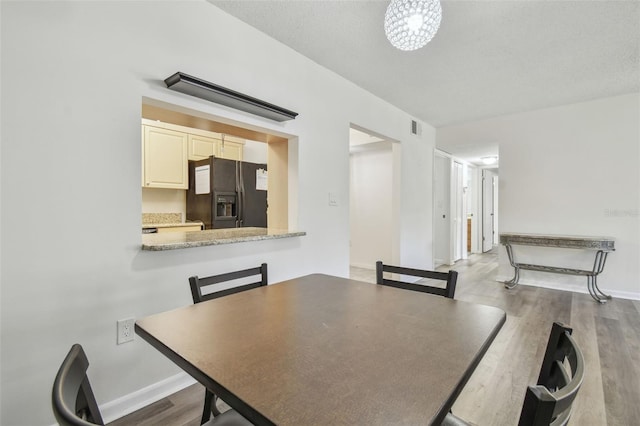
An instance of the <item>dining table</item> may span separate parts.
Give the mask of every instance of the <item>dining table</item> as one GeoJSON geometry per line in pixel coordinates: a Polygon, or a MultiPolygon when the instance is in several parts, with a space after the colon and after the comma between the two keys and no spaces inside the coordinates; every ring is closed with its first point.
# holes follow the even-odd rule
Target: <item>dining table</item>
{"type": "Polygon", "coordinates": [[[499,308],[323,274],[313,274],[148,316],[136,321],[135,330],[137,334],[255,425],[440,425],[505,321],[507,315],[499,308]]]}

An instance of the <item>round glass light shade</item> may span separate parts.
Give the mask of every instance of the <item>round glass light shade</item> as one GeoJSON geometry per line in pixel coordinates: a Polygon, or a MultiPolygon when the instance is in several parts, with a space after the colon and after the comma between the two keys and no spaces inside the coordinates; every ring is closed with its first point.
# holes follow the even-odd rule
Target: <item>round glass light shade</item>
{"type": "Polygon", "coordinates": [[[409,51],[419,49],[428,43],[434,36],[438,30],[441,22],[442,14],[442,8],[439,0],[392,0],[386,11],[384,25],[386,36],[394,47],[404,51],[409,51]]]}

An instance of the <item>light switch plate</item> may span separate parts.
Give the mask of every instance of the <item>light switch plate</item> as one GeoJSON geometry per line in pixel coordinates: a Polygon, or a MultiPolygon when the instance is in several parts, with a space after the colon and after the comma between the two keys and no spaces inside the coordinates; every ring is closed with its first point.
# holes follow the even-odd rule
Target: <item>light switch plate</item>
{"type": "Polygon", "coordinates": [[[329,206],[338,206],[339,204],[337,194],[334,192],[329,192],[329,206]]]}

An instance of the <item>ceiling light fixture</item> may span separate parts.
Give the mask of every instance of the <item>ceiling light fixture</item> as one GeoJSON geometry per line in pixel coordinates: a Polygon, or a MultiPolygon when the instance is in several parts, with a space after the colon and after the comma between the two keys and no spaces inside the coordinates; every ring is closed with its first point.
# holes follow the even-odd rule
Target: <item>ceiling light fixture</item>
{"type": "Polygon", "coordinates": [[[384,25],[386,36],[394,47],[404,51],[410,51],[418,49],[427,44],[434,36],[438,30],[441,22],[442,14],[442,8],[439,0],[392,0],[386,11],[384,25]]]}
{"type": "Polygon", "coordinates": [[[482,157],[481,160],[483,164],[488,165],[494,164],[497,162],[498,158],[499,157],[493,156],[489,156],[485,157],[482,157]]]}

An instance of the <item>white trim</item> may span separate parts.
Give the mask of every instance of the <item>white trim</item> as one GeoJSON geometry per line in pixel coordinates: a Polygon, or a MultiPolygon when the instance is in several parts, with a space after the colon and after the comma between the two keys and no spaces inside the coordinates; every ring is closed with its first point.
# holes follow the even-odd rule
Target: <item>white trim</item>
{"type": "MultiPolygon", "coordinates": [[[[534,282],[524,282],[520,281],[518,285],[524,285],[543,288],[580,293],[584,294],[588,294],[588,291],[585,278],[584,285],[562,284],[555,282],[536,281],[534,282]]],[[[612,290],[601,288],[603,292],[610,295],[615,298],[635,300],[640,300],[640,292],[632,292],[612,290]]],[[[500,276],[496,278],[496,281],[501,282],[509,281],[514,275],[507,276],[500,276]]]]}
{"type": "Polygon", "coordinates": [[[434,269],[440,266],[445,265],[445,261],[442,259],[434,259],[433,266],[434,264],[434,269]]]}
{"type": "Polygon", "coordinates": [[[195,379],[183,372],[170,377],[133,392],[99,406],[104,421],[107,424],[124,416],[151,404],[159,400],[196,383],[195,379]]]}

